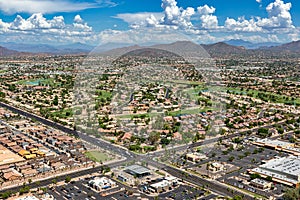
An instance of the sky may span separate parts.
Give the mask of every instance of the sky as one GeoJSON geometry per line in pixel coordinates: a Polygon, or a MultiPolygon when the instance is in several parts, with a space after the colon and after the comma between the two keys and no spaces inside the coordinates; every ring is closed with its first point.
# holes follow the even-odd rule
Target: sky
{"type": "Polygon", "coordinates": [[[223,0],[90,0],[86,1],[80,0],[0,0],[0,42],[9,42],[59,45],[78,42],[93,45],[98,45],[110,42],[125,43],[164,43],[186,39],[203,44],[211,43],[233,39],[240,39],[255,43],[270,42],[283,43],[300,40],[300,0],[226,0],[226,4],[223,0]]]}

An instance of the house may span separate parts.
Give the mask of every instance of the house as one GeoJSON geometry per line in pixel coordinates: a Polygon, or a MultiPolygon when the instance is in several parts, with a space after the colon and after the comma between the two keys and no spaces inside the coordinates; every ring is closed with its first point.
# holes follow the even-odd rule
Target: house
{"type": "Polygon", "coordinates": [[[20,180],[22,178],[22,174],[18,172],[14,169],[8,169],[7,171],[3,171],[2,177],[5,181],[9,181],[20,180]]]}

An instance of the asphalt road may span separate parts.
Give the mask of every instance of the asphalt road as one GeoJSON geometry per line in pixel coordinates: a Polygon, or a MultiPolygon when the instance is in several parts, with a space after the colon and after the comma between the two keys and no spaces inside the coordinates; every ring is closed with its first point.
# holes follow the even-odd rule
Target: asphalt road
{"type": "MultiPolygon", "coordinates": [[[[121,147],[117,146],[105,141],[97,139],[88,135],[80,133],[71,129],[46,119],[11,106],[0,102],[0,106],[4,107],[14,112],[24,116],[30,118],[34,119],[44,124],[55,128],[69,134],[72,134],[79,137],[84,140],[102,148],[113,152],[126,158],[126,161],[121,161],[107,165],[110,167],[114,167],[119,166],[129,161],[144,161],[153,166],[162,169],[166,171],[172,175],[184,180],[192,183],[199,186],[205,186],[209,189],[216,193],[221,195],[228,196],[241,195],[241,193],[237,191],[233,192],[228,191],[227,187],[221,184],[204,179],[197,176],[192,175],[188,175],[180,170],[155,161],[147,155],[138,155],[131,152],[121,147]]],[[[100,167],[94,167],[96,168],[88,169],[83,171],[75,172],[68,175],[72,178],[78,177],[89,174],[97,172],[102,168],[100,167]]],[[[40,184],[33,183],[29,184],[31,188],[51,185],[53,178],[47,179],[49,180],[40,181],[40,184]]],[[[9,191],[18,191],[23,186],[20,186],[5,190],[2,190],[2,192],[9,191]]],[[[65,181],[65,175],[55,178],[59,181],[65,181]]],[[[214,138],[206,141],[205,144],[207,144],[210,142],[214,142],[214,138]]],[[[204,144],[204,141],[199,143],[194,143],[193,146],[198,144],[198,146],[204,144]]],[[[243,199],[252,199],[250,196],[246,195],[243,199]]],[[[178,147],[179,148],[187,148],[186,146],[178,147]]]]}

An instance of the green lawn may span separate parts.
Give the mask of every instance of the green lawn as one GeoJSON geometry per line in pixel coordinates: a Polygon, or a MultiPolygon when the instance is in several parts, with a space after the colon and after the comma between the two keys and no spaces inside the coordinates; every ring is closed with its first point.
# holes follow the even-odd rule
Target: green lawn
{"type": "Polygon", "coordinates": [[[35,86],[40,85],[58,86],[61,84],[59,83],[57,83],[54,78],[49,78],[47,79],[35,79],[25,80],[21,80],[17,81],[17,84],[22,85],[31,85],[35,86]]]}
{"type": "Polygon", "coordinates": [[[168,115],[171,116],[176,116],[182,114],[180,115],[188,114],[186,115],[191,114],[198,114],[202,112],[207,112],[213,110],[213,108],[209,107],[207,107],[202,109],[200,108],[191,109],[181,110],[168,112],[168,115]]]}
{"type": "Polygon", "coordinates": [[[97,90],[96,93],[98,95],[98,99],[103,98],[107,99],[105,98],[111,98],[112,97],[112,93],[104,90],[97,90]]]}
{"type": "Polygon", "coordinates": [[[70,108],[66,109],[60,110],[52,112],[51,111],[51,116],[53,117],[64,118],[62,119],[68,118],[73,116],[73,110],[70,108]]]}
{"type": "Polygon", "coordinates": [[[124,119],[139,118],[143,118],[141,117],[146,118],[153,117],[161,115],[164,115],[161,113],[153,113],[149,112],[151,113],[139,114],[127,114],[115,116],[120,119],[124,119]]]}
{"type": "Polygon", "coordinates": [[[294,104],[292,103],[300,104],[300,100],[299,98],[295,98],[293,102],[290,97],[284,95],[280,95],[269,92],[266,92],[254,90],[250,90],[246,91],[246,90],[243,91],[239,88],[224,88],[224,91],[228,90],[231,92],[233,92],[242,95],[251,95],[255,98],[256,98],[263,100],[268,101],[275,103],[280,103],[289,104],[287,103],[294,104]],[[262,96],[259,96],[260,95],[262,96]]]}
{"type": "Polygon", "coordinates": [[[97,162],[104,162],[110,160],[109,156],[106,154],[99,151],[89,151],[85,153],[86,156],[92,160],[96,161],[97,162]]]}

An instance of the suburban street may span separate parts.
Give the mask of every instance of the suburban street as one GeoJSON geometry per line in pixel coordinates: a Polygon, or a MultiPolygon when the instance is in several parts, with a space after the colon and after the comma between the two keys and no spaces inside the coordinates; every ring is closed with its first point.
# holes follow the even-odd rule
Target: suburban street
{"type": "MultiPolygon", "coordinates": [[[[195,175],[189,174],[176,168],[153,160],[153,158],[163,153],[163,151],[150,155],[142,155],[133,153],[119,146],[110,143],[100,139],[97,139],[86,134],[80,133],[71,129],[46,119],[11,106],[0,102],[0,106],[4,107],[16,113],[36,120],[44,124],[52,127],[67,133],[72,134],[78,137],[87,142],[104,149],[113,152],[126,158],[126,160],[113,163],[106,165],[111,168],[119,166],[125,164],[126,162],[139,161],[147,162],[148,164],[160,169],[164,170],[170,174],[181,179],[191,183],[200,187],[205,187],[214,192],[223,196],[244,195],[244,199],[253,199],[249,194],[238,191],[230,191],[227,186],[216,182],[205,179],[195,175]]],[[[198,146],[205,144],[205,145],[216,142],[219,138],[214,138],[202,142],[198,142],[190,145],[188,144],[183,146],[175,147],[172,149],[178,151],[185,149],[198,146]]],[[[82,171],[74,172],[68,175],[72,178],[78,177],[90,174],[97,172],[101,170],[102,166],[93,168],[82,171]]],[[[50,179],[40,181],[38,186],[35,182],[28,185],[33,188],[36,187],[46,186],[51,184],[53,178],[48,178],[50,179]]],[[[14,191],[20,190],[19,189],[24,186],[18,186],[13,188],[2,190],[2,192],[15,190],[14,191]]],[[[57,181],[64,181],[65,175],[60,176],[56,177],[57,181]]],[[[230,136],[223,136],[226,137],[234,137],[240,134],[236,133],[230,136]]]]}

